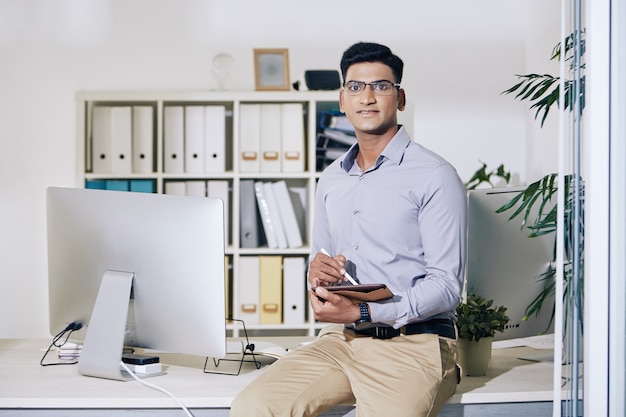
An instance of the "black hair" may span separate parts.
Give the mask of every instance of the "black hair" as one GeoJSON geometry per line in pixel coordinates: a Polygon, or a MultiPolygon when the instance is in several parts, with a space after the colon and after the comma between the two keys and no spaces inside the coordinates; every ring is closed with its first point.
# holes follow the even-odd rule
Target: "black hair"
{"type": "Polygon", "coordinates": [[[386,46],[377,43],[359,42],[349,47],[343,54],[340,65],[343,79],[345,83],[346,72],[351,65],[364,62],[379,62],[390,67],[393,73],[396,82],[400,84],[403,73],[403,61],[386,46]]]}

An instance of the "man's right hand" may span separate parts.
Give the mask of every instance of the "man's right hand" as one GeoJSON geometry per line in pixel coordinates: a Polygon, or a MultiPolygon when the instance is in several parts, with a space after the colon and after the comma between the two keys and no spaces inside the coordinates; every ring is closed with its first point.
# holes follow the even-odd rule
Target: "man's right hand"
{"type": "Polygon", "coordinates": [[[348,279],[344,275],[346,271],[345,268],[346,258],[342,255],[336,255],[334,258],[323,253],[318,252],[309,266],[308,280],[311,287],[325,286],[337,284],[341,284],[348,279]]]}

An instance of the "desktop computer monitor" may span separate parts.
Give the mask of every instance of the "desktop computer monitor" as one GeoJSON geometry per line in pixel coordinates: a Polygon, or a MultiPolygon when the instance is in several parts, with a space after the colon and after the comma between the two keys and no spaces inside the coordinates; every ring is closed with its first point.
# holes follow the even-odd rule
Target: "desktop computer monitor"
{"type": "Polygon", "coordinates": [[[468,195],[468,251],[466,277],[466,293],[476,293],[485,298],[494,300],[494,305],[502,305],[507,307],[507,314],[511,320],[503,332],[496,332],[494,340],[501,340],[539,335],[543,333],[553,333],[553,325],[549,326],[554,298],[547,299],[539,316],[530,316],[526,321],[522,321],[526,308],[541,291],[543,287],[543,282],[539,282],[537,277],[548,269],[553,258],[555,233],[529,239],[530,228],[521,228],[522,216],[509,220],[513,210],[496,214],[496,210],[507,203],[526,187],[508,187],[503,188],[483,189],[470,191],[468,195]]]}
{"type": "Polygon", "coordinates": [[[83,345],[78,364],[79,372],[84,375],[123,380],[130,376],[119,369],[124,345],[208,357],[223,358],[226,350],[224,232],[223,202],[219,199],[130,192],[51,187],[47,191],[47,218],[50,332],[55,336],[71,323],[82,323],[82,329],[74,334],[83,345]]]}

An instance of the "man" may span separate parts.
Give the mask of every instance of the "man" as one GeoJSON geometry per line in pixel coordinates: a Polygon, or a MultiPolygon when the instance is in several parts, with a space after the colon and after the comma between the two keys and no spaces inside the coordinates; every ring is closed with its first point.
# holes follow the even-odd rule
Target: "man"
{"type": "Polygon", "coordinates": [[[236,398],[231,407],[231,417],[268,416],[315,416],[341,404],[355,404],[358,417],[435,417],[455,390],[457,384],[454,309],[459,304],[462,290],[466,240],[466,191],[453,167],[443,159],[410,139],[405,128],[397,124],[397,112],[405,109],[405,92],[400,86],[404,63],[385,46],[372,43],[357,43],[345,51],[340,64],[345,87],[340,91],[340,108],[355,128],[357,143],[324,171],[317,185],[311,259],[307,281],[313,289],[308,296],[317,320],[330,323],[313,343],[295,349],[272,365],[236,398]],[[394,293],[392,298],[377,302],[359,303],[328,291],[325,287],[338,284],[347,285],[347,274],[362,283],[384,283],[394,293]]]}

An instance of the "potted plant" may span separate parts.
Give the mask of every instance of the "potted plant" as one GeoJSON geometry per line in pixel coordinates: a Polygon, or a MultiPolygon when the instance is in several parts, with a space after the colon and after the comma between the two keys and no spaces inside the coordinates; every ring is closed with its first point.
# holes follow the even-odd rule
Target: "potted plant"
{"type": "Polygon", "coordinates": [[[495,333],[503,331],[510,320],[506,313],[507,308],[503,306],[493,306],[493,300],[484,298],[474,293],[467,295],[465,303],[460,304],[456,309],[457,325],[459,338],[457,342],[459,361],[463,374],[469,376],[485,376],[491,354],[491,348],[495,333]]]}

